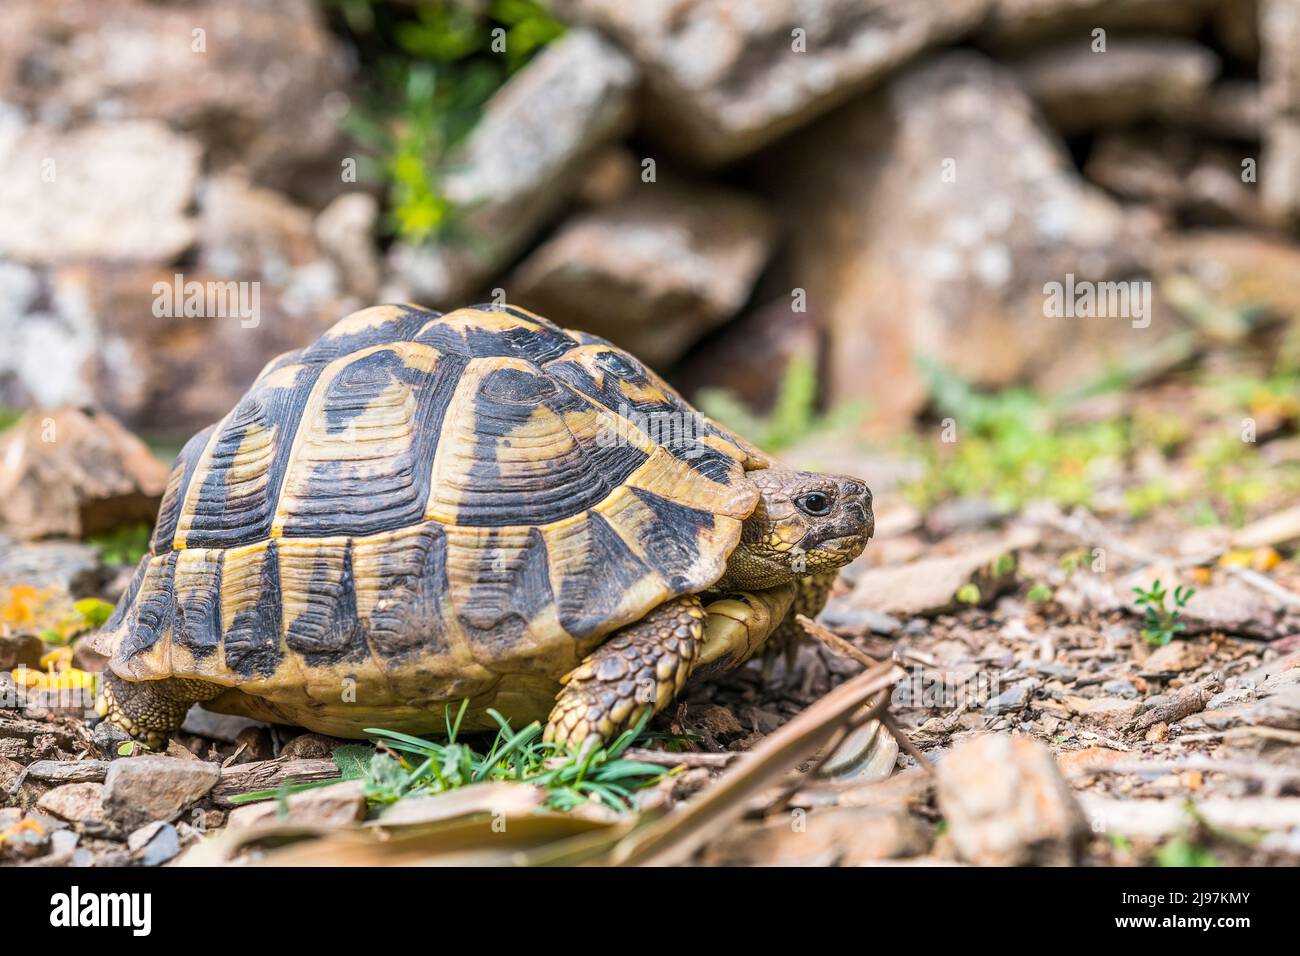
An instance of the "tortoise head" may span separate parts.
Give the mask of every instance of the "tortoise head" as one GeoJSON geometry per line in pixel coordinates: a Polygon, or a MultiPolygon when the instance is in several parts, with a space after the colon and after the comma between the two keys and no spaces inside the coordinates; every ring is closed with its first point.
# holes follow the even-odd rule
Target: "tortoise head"
{"type": "Polygon", "coordinates": [[[743,527],[741,540],[729,559],[720,587],[745,590],[774,587],[807,575],[817,574],[841,568],[859,555],[874,532],[871,492],[863,481],[852,477],[779,469],[763,469],[746,474],[760,489],[760,500],[743,527]]]}

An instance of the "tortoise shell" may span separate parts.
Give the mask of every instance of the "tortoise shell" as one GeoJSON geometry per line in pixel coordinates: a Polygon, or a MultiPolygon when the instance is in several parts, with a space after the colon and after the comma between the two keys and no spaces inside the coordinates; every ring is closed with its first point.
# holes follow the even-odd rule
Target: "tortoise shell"
{"type": "Polygon", "coordinates": [[[381,712],[399,727],[401,708],[422,712],[467,695],[505,709],[514,694],[543,715],[561,677],[608,634],[677,594],[703,591],[719,579],[759,494],[744,472],[767,464],[750,445],[702,416],[633,356],[592,335],[564,330],[519,308],[480,306],[442,314],[410,306],[381,306],[348,315],[309,347],[273,360],[229,416],[190,439],[174,464],[148,552],[98,643],[110,656],[110,668],[123,679],[198,678],[270,702],[217,708],[301,722],[301,708],[327,713],[348,687],[361,708],[342,730],[381,712]]]}

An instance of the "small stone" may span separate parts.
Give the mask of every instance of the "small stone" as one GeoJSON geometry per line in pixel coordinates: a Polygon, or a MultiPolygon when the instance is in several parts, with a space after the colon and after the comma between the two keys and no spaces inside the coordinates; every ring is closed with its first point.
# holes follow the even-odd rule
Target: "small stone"
{"type": "Polygon", "coordinates": [[[1145,673],[1178,673],[1194,669],[1204,664],[1208,657],[1208,650],[1201,644],[1178,640],[1160,647],[1142,662],[1142,668],[1145,673]]]}
{"type": "Polygon", "coordinates": [[[264,723],[243,716],[219,714],[196,704],[187,713],[181,728],[184,733],[206,737],[228,743],[235,743],[240,732],[250,727],[266,727],[264,723]]]}
{"type": "Polygon", "coordinates": [[[103,757],[113,761],[123,755],[118,751],[122,744],[131,742],[129,735],[114,723],[102,719],[96,726],[92,734],[92,742],[103,757]]]}
{"type": "Polygon", "coordinates": [[[1101,683],[1101,689],[1104,695],[1126,699],[1136,699],[1139,695],[1139,691],[1131,681],[1120,679],[1113,679],[1101,683]]]}
{"type": "Polygon", "coordinates": [[[181,851],[178,830],[168,822],[156,821],[132,832],[128,838],[128,847],[138,858],[143,866],[158,866],[175,857],[181,851]]]}
{"type": "Polygon", "coordinates": [[[303,734],[289,741],[284,747],[280,756],[288,760],[329,758],[338,745],[336,741],[318,734],[303,734]]]}
{"type": "Polygon", "coordinates": [[[994,714],[1002,714],[1022,711],[1029,702],[1030,688],[1027,684],[1018,684],[1000,694],[987,702],[984,709],[988,712],[994,714]]]}
{"type": "Polygon", "coordinates": [[[1044,676],[1056,679],[1066,683],[1070,683],[1077,679],[1077,670],[1068,666],[1050,662],[1020,661],[1019,666],[1044,676]]]}
{"type": "Polygon", "coordinates": [[[1153,725],[1148,729],[1145,736],[1145,740],[1149,742],[1161,743],[1167,741],[1169,737],[1169,725],[1162,722],[1153,725]]]}
{"type": "Polygon", "coordinates": [[[98,783],[89,782],[65,784],[51,789],[38,800],[36,806],[40,809],[73,823],[83,823],[99,822],[104,819],[103,793],[104,787],[98,783]]]}
{"type": "Polygon", "coordinates": [[[1087,835],[1087,824],[1049,749],[1031,738],[1004,734],[988,734],[961,741],[937,765],[937,798],[955,848],[963,859],[978,865],[1070,865],[1076,861],[1087,835]]]}
{"type": "Polygon", "coordinates": [[[867,608],[853,607],[838,599],[834,599],[828,603],[821,616],[821,622],[833,630],[864,634],[868,632],[883,636],[891,636],[903,628],[902,622],[892,616],[867,608]]]}
{"type": "Polygon", "coordinates": [[[133,829],[156,820],[172,821],[185,809],[206,795],[220,779],[220,768],[213,763],[154,756],[145,756],[114,762],[108,772],[104,786],[104,809],[109,817],[123,826],[133,829]]]}
{"type": "Polygon", "coordinates": [[[76,783],[103,783],[110,762],[101,760],[58,761],[54,760],[35,761],[27,767],[27,779],[57,784],[76,783]]]}
{"type": "Polygon", "coordinates": [[[1112,730],[1116,730],[1133,720],[1143,703],[1139,701],[1127,700],[1117,697],[1101,697],[1085,701],[1080,717],[1086,723],[1112,730]]]}
{"type": "Polygon", "coordinates": [[[22,828],[6,833],[4,841],[0,845],[0,854],[10,859],[23,860],[31,860],[45,855],[49,848],[51,840],[51,835],[39,827],[22,828]]]}
{"type": "Polygon", "coordinates": [[[363,820],[367,811],[362,780],[352,780],[290,794],[285,801],[269,800],[237,807],[230,811],[227,824],[232,830],[244,828],[263,822],[277,821],[307,824],[315,826],[344,826],[363,820]],[[286,811],[281,815],[282,805],[286,811]]]}

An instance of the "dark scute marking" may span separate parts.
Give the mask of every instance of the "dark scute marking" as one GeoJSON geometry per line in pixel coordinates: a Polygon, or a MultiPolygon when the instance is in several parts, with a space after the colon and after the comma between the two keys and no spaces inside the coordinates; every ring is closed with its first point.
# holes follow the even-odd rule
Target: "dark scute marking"
{"type": "Polygon", "coordinates": [[[104,630],[112,632],[118,629],[127,619],[133,610],[152,555],[146,554],[141,558],[125,592],[116,605],[112,614],[104,626],[104,630]]]}
{"type": "Polygon", "coordinates": [[[430,489],[433,461],[446,413],[468,360],[458,356],[441,355],[430,373],[407,367],[395,353],[381,350],[345,367],[330,385],[324,402],[328,430],[341,428],[392,383],[399,381],[412,387],[416,395],[410,446],[384,463],[380,474],[362,475],[355,462],[335,460],[312,464],[308,481],[317,493],[294,503],[295,513],[284,522],[284,537],[363,536],[405,527],[422,521],[430,489]]]}
{"type": "MultiPolygon", "coordinates": [[[[647,560],[676,593],[692,589],[691,584],[684,576],[699,558],[699,542],[702,535],[713,530],[717,521],[712,513],[677,503],[649,491],[633,488],[634,495],[653,512],[655,519],[641,527],[641,544],[647,560]]],[[[697,589],[713,582],[694,582],[697,589]]]]}
{"type": "Polygon", "coordinates": [[[178,522],[190,483],[200,459],[209,439],[216,428],[215,423],[193,436],[185,445],[174,463],[173,470],[182,469],[181,480],[171,488],[169,493],[162,501],[151,542],[151,550],[158,556],[171,551],[178,522]]]}
{"type": "Polygon", "coordinates": [[[134,623],[122,644],[119,653],[122,659],[129,659],[139,653],[146,651],[159,641],[171,635],[174,618],[174,578],[176,553],[167,555],[161,574],[156,575],[151,587],[139,595],[134,623]]]}
{"type": "Polygon", "coordinates": [[[494,658],[508,655],[524,636],[531,620],[554,602],[554,596],[550,579],[546,544],[540,530],[532,528],[524,547],[504,560],[495,532],[481,552],[480,566],[466,594],[456,596],[457,612],[465,635],[470,643],[494,658]]]}
{"type": "Polygon", "coordinates": [[[224,636],[225,661],[228,669],[244,677],[269,676],[275,672],[282,659],[280,641],[282,618],[278,549],[273,540],[268,546],[261,569],[259,596],[253,608],[244,610],[236,614],[224,636]]]}
{"type": "Polygon", "coordinates": [[[388,664],[405,655],[418,654],[423,657],[441,655],[450,650],[442,610],[448,588],[446,569],[446,534],[440,525],[429,523],[417,540],[407,542],[385,557],[381,564],[380,599],[369,617],[369,633],[371,644],[384,662],[388,664]]]}
{"type": "Polygon", "coordinates": [[[240,403],[216,439],[209,469],[203,481],[186,541],[188,547],[228,548],[257,542],[269,537],[279,487],[288,463],[295,434],[312,389],[321,372],[322,365],[308,365],[299,370],[290,386],[282,387],[259,386],[240,403]],[[265,483],[245,494],[233,494],[228,482],[237,451],[247,434],[256,427],[274,428],[273,444],[265,483]]]}
{"type": "Polygon", "coordinates": [[[736,466],[733,458],[697,440],[703,435],[719,433],[688,404],[669,392],[662,401],[632,400],[620,390],[619,383],[625,381],[642,387],[650,383],[650,377],[635,359],[618,350],[611,349],[597,355],[594,363],[605,372],[599,383],[585,367],[575,361],[554,362],[547,366],[547,371],[577,391],[631,422],[650,439],[697,472],[718,483],[729,484],[736,466]]]}
{"type": "MultiPolygon", "coordinates": [[[[541,364],[559,357],[574,347],[577,343],[562,330],[548,323],[540,324],[532,328],[524,327],[507,329],[498,331],[433,322],[414,341],[432,346],[444,354],[455,354],[470,358],[497,357],[514,357],[541,364]]],[[[538,321],[513,311],[519,317],[531,322],[538,321]]]]}
{"type": "Polygon", "coordinates": [[[341,577],[334,581],[330,575],[328,562],[320,561],[313,574],[306,597],[307,606],[288,626],[286,644],[292,650],[302,655],[305,661],[312,666],[364,660],[370,653],[357,613],[352,543],[349,539],[344,549],[341,577]]]}
{"type": "Polygon", "coordinates": [[[439,313],[410,306],[399,306],[397,314],[384,323],[351,333],[323,337],[303,351],[299,360],[305,364],[325,365],[339,358],[373,346],[413,340],[414,336],[424,324],[439,317],[439,313]]]}
{"type": "Polygon", "coordinates": [[[174,628],[173,643],[186,648],[198,659],[202,660],[210,656],[220,644],[222,635],[221,606],[221,584],[225,553],[217,551],[215,571],[211,582],[191,589],[187,594],[177,594],[176,622],[174,628]]]}
{"type": "Polygon", "coordinates": [[[645,575],[645,566],[602,516],[593,512],[587,516],[588,539],[582,568],[567,568],[561,584],[558,605],[561,626],[575,638],[582,639],[601,629],[607,623],[628,589],[645,575]]]}
{"type": "Polygon", "coordinates": [[[553,454],[542,471],[511,471],[508,465],[504,470],[497,456],[516,430],[526,424],[536,408],[545,407],[558,416],[589,409],[580,397],[550,381],[544,374],[503,367],[490,372],[482,381],[474,403],[477,442],[470,471],[472,479],[457,508],[457,525],[469,527],[497,527],[511,525],[541,525],[583,512],[603,500],[647,459],[647,454],[626,441],[576,443],[567,454],[553,454]]]}

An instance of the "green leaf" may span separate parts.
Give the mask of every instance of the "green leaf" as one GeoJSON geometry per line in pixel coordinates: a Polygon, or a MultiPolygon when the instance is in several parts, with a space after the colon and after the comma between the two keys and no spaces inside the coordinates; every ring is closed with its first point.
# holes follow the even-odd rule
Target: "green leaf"
{"type": "Polygon", "coordinates": [[[373,747],[365,744],[345,744],[336,748],[332,755],[335,765],[339,770],[343,780],[355,780],[365,778],[375,751],[373,747]]]}
{"type": "Polygon", "coordinates": [[[110,618],[114,610],[114,605],[94,597],[80,599],[74,603],[74,608],[84,621],[88,628],[93,629],[101,628],[110,618]]]}

